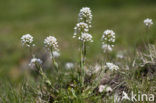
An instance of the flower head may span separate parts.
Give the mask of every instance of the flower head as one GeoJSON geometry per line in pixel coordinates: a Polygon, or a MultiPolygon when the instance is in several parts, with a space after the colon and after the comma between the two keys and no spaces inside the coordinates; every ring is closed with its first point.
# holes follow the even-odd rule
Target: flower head
{"type": "Polygon", "coordinates": [[[107,62],[106,64],[107,68],[113,71],[114,70],[118,70],[120,68],[118,66],[112,63],[107,62]]]}
{"type": "Polygon", "coordinates": [[[102,47],[101,47],[105,53],[106,52],[109,51],[109,52],[113,50],[112,49],[113,45],[106,44],[102,44],[102,47]]]}
{"type": "Polygon", "coordinates": [[[112,30],[105,30],[102,36],[102,48],[104,51],[104,52],[108,51],[112,51],[113,46],[114,48],[115,36],[115,32],[112,30]]]}
{"type": "Polygon", "coordinates": [[[90,25],[92,20],[92,14],[90,8],[86,7],[84,7],[80,10],[79,17],[79,22],[84,22],[88,24],[90,28],[92,26],[90,25]]]}
{"type": "Polygon", "coordinates": [[[88,24],[84,23],[85,22],[82,22],[78,23],[74,29],[75,30],[73,38],[75,38],[77,34],[80,34],[88,32],[88,24]]]}
{"type": "Polygon", "coordinates": [[[82,33],[80,38],[79,36],[79,39],[85,42],[93,42],[92,37],[92,35],[88,33],[83,33],[82,33]]]}
{"type": "Polygon", "coordinates": [[[55,58],[56,58],[60,56],[60,53],[58,51],[54,51],[51,53],[54,53],[51,55],[51,59],[53,54],[53,56],[55,58]]]}
{"type": "Polygon", "coordinates": [[[58,50],[58,43],[56,38],[52,36],[48,36],[44,41],[45,46],[50,49],[53,48],[51,49],[58,50]]]}
{"type": "Polygon", "coordinates": [[[30,47],[31,46],[33,41],[33,37],[29,34],[26,34],[21,37],[21,42],[23,46],[26,45],[24,46],[30,47]]]}
{"type": "Polygon", "coordinates": [[[150,27],[153,23],[152,19],[151,19],[148,18],[144,20],[144,24],[148,27],[150,27]]]}
{"type": "Polygon", "coordinates": [[[113,44],[115,41],[115,32],[112,30],[108,30],[104,31],[104,33],[102,37],[103,42],[106,44],[113,44]]]}
{"type": "Polygon", "coordinates": [[[107,86],[106,88],[106,92],[112,92],[113,91],[111,87],[107,86]]]}
{"type": "Polygon", "coordinates": [[[104,91],[105,87],[104,85],[100,85],[99,87],[99,91],[100,93],[104,91]]]}
{"type": "Polygon", "coordinates": [[[70,62],[67,62],[65,65],[66,70],[67,69],[71,69],[74,68],[74,64],[70,62]]]}
{"type": "Polygon", "coordinates": [[[42,64],[42,60],[38,58],[32,58],[29,64],[29,66],[33,67],[34,66],[37,64],[41,65],[42,64]]]}

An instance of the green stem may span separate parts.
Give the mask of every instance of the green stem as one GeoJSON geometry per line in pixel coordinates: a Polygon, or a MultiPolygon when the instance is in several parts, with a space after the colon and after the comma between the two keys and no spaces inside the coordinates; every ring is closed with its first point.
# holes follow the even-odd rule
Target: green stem
{"type": "Polygon", "coordinates": [[[53,53],[53,48],[49,49],[51,50],[52,60],[53,65],[54,63],[54,68],[55,66],[57,73],[58,71],[58,65],[56,61],[55,60],[53,53]]]}
{"type": "Polygon", "coordinates": [[[106,52],[105,63],[108,61],[109,61],[108,51],[109,53],[108,49],[109,41],[107,39],[106,43],[107,47],[106,52]]]}
{"type": "Polygon", "coordinates": [[[147,37],[146,35],[147,39],[147,44],[151,43],[150,42],[149,37],[150,39],[149,34],[149,27],[146,27],[146,33],[147,37]]]}
{"type": "Polygon", "coordinates": [[[85,71],[84,69],[86,56],[86,43],[84,42],[82,42],[81,53],[81,61],[80,65],[81,69],[81,85],[83,86],[84,85],[85,71]]]}
{"type": "Polygon", "coordinates": [[[51,88],[56,92],[58,93],[58,90],[53,87],[50,81],[46,75],[43,71],[42,67],[38,64],[36,63],[35,65],[38,71],[46,85],[51,88]]]}

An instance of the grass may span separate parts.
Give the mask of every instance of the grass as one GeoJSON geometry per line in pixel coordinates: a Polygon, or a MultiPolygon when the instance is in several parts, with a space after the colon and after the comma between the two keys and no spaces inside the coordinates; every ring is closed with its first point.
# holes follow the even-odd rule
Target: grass
{"type": "MultiPolygon", "coordinates": [[[[79,62],[79,51],[78,49],[79,45],[78,41],[72,39],[73,32],[74,32],[73,28],[77,22],[77,14],[80,8],[70,7],[58,7],[54,5],[53,1],[48,0],[48,2],[40,2],[36,3],[35,1],[30,2],[24,1],[19,1],[17,6],[15,2],[11,1],[1,3],[0,8],[1,15],[0,18],[0,68],[0,101],[7,102],[17,103],[30,102],[35,102],[38,96],[36,90],[32,90],[38,86],[36,85],[41,85],[39,91],[43,85],[40,80],[36,81],[33,76],[23,70],[27,68],[26,64],[29,62],[29,54],[27,50],[21,47],[20,37],[24,34],[29,33],[34,36],[37,47],[34,51],[36,52],[39,57],[42,57],[44,51],[43,45],[43,41],[46,36],[53,35],[58,39],[61,56],[59,59],[60,63],[65,64],[63,63],[70,61],[79,62]],[[29,83],[31,85],[26,86],[28,81],[28,85],[29,83]],[[70,51],[72,47],[72,52],[70,51]],[[28,79],[27,82],[24,81],[28,79]],[[24,95],[26,97],[24,100],[24,95]],[[26,88],[22,88],[25,86],[26,88]]],[[[100,39],[102,35],[104,30],[109,29],[113,29],[116,33],[117,41],[112,56],[113,56],[119,51],[126,50],[131,54],[126,58],[130,57],[132,63],[137,48],[142,49],[144,46],[143,41],[147,37],[144,24],[143,25],[143,20],[148,17],[152,18],[155,23],[156,19],[155,11],[156,13],[156,8],[155,4],[148,6],[144,5],[134,6],[129,5],[129,6],[99,8],[92,6],[93,17],[93,21],[91,33],[95,42],[89,44],[87,54],[87,63],[88,65],[99,61],[101,49],[101,43],[100,39]]],[[[134,74],[135,70],[132,69],[128,74],[123,76],[125,81],[127,82],[126,86],[129,86],[130,90],[136,89],[134,91],[138,90],[148,92],[152,92],[155,93],[154,88],[155,78],[147,85],[146,78],[143,83],[136,79],[134,74]],[[132,74],[135,78],[130,78],[132,74]],[[148,86],[146,91],[145,86],[148,86]],[[148,90],[149,87],[153,89],[148,90]]],[[[156,27],[154,24],[150,30],[149,36],[152,43],[155,44],[155,39],[156,27]]],[[[63,88],[60,93],[60,97],[69,97],[74,98],[70,91],[65,91],[63,88]],[[66,92],[70,93],[66,96],[66,92]]],[[[54,82],[55,73],[52,72],[53,75],[49,74],[48,77],[51,78],[51,81],[54,82]]],[[[74,100],[73,102],[79,103],[82,95],[78,94],[78,100],[74,100]]],[[[91,100],[101,102],[98,96],[94,98],[92,96],[91,100]]],[[[125,62],[120,63],[126,63],[130,65],[129,61],[125,59],[125,62]]],[[[90,100],[85,100],[80,102],[86,101],[90,102],[90,100]]],[[[64,69],[64,65],[60,66],[64,69]]],[[[44,97],[45,101],[48,97],[44,97]]],[[[76,92],[77,94],[78,92],[77,87],[76,92]]]]}

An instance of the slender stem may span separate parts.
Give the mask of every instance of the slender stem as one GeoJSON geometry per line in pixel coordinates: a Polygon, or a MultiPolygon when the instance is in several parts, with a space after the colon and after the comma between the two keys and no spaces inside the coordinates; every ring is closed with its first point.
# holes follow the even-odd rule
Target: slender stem
{"type": "Polygon", "coordinates": [[[83,65],[85,65],[86,55],[86,42],[83,42],[83,65]]]}
{"type": "Polygon", "coordinates": [[[81,71],[81,84],[83,87],[84,84],[85,72],[84,68],[86,56],[86,44],[83,40],[81,50],[81,61],[80,65],[81,71]]]}
{"type": "Polygon", "coordinates": [[[109,61],[109,57],[108,55],[109,49],[108,51],[109,47],[108,49],[109,41],[107,39],[106,43],[107,47],[106,52],[105,62],[109,61]]]}
{"type": "Polygon", "coordinates": [[[55,66],[57,73],[58,71],[58,65],[56,61],[55,60],[53,53],[53,48],[51,46],[50,52],[51,50],[52,60],[53,65],[54,63],[54,68],[55,66]]]}
{"type": "Polygon", "coordinates": [[[81,71],[80,75],[81,73],[80,79],[81,77],[80,81],[81,79],[81,84],[83,87],[84,83],[84,79],[83,74],[84,70],[83,59],[83,44],[85,43],[82,43],[81,52],[81,60],[80,65],[81,71]]]}
{"type": "Polygon", "coordinates": [[[149,37],[150,39],[149,34],[149,27],[147,25],[146,29],[146,33],[147,37],[146,35],[147,39],[147,45],[149,43],[150,45],[150,42],[149,37]]]}
{"type": "Polygon", "coordinates": [[[58,90],[53,87],[50,81],[45,73],[44,73],[42,68],[39,64],[35,63],[35,65],[38,71],[46,85],[48,85],[48,87],[52,88],[54,90],[58,93],[58,90]]]}

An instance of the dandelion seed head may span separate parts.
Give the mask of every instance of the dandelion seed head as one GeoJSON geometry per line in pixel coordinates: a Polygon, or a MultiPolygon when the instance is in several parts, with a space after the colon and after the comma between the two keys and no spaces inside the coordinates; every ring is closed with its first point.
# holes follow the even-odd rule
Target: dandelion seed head
{"type": "MultiPolygon", "coordinates": [[[[30,47],[32,44],[33,40],[33,36],[30,35],[30,34],[26,34],[21,37],[21,42],[23,46],[26,45],[24,46],[30,47]]],[[[33,45],[34,45],[34,44],[33,43],[33,45]]]]}
{"type": "Polygon", "coordinates": [[[56,38],[52,36],[48,36],[44,41],[45,47],[49,48],[49,49],[53,48],[51,49],[58,50],[58,43],[56,38]]]}
{"type": "Polygon", "coordinates": [[[144,24],[148,27],[150,27],[153,23],[152,19],[151,19],[148,18],[144,20],[144,24]]]}

